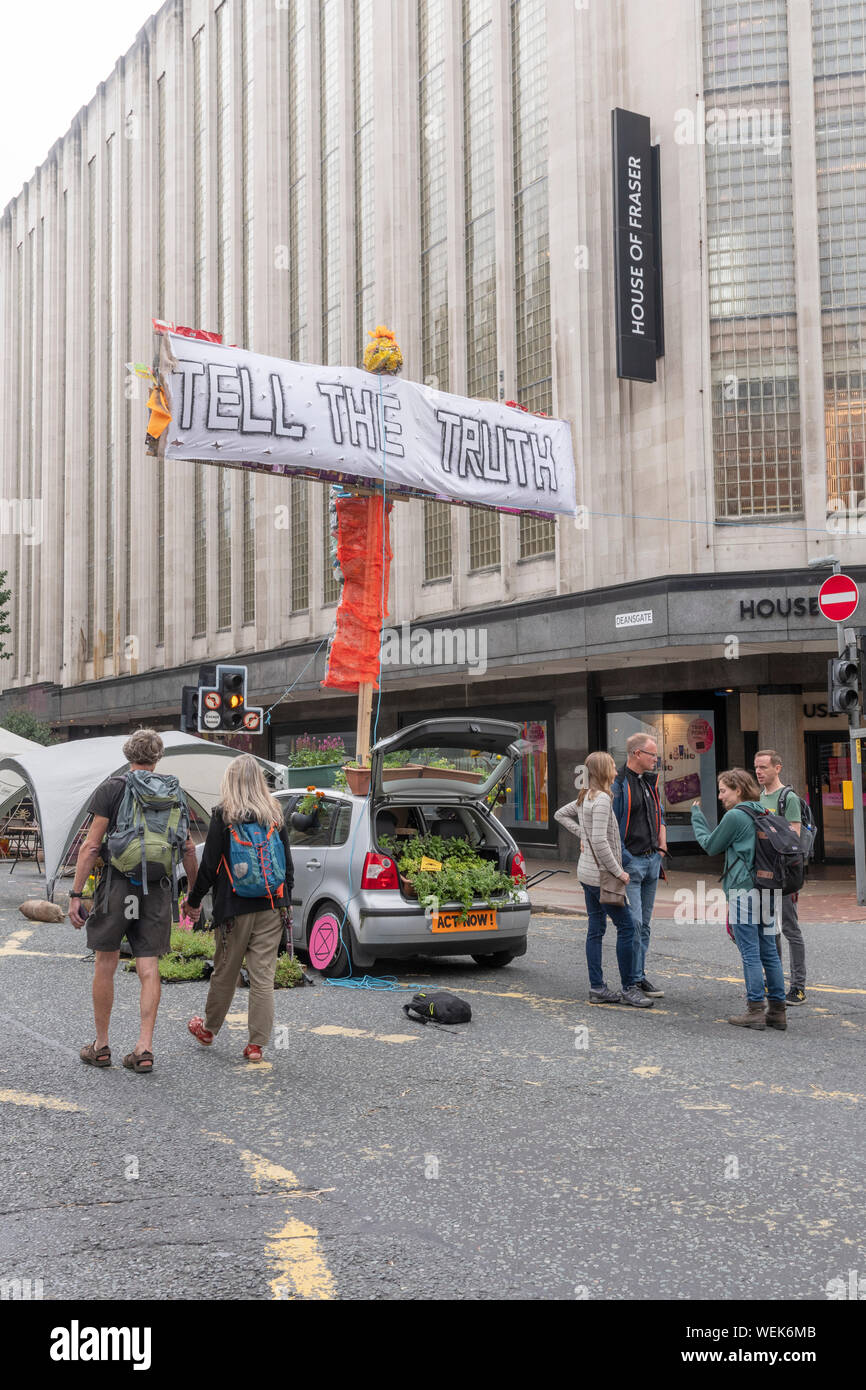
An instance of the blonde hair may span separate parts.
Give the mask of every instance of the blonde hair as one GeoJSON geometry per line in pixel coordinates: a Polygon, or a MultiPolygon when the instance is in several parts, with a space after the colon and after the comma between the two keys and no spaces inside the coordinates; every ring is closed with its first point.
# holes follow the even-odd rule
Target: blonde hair
{"type": "Polygon", "coordinates": [[[251,754],[241,754],[231,761],[223,776],[220,789],[222,815],[225,824],[236,824],[246,821],[257,821],[264,829],[283,822],[283,809],[269,790],[265,777],[257,760],[251,754]]]}
{"type": "Polygon", "coordinates": [[[735,768],[721,773],[718,778],[718,782],[739,793],[741,801],[759,801],[761,794],[759,786],[749,772],[740,768],[735,768]]]}
{"type": "Polygon", "coordinates": [[[616,775],[616,765],[614,759],[608,752],[601,751],[588,754],[585,766],[588,778],[589,785],[581,790],[578,797],[578,804],[582,805],[585,798],[592,791],[609,793],[611,785],[616,775]]]}

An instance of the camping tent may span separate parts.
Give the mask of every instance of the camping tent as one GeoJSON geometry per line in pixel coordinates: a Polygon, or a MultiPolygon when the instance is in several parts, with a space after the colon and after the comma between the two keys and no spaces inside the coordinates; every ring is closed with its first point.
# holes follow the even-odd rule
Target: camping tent
{"type": "MultiPolygon", "coordinates": [[[[24,750],[7,753],[0,743],[0,773],[20,777],[32,797],[42,840],[47,897],[52,897],[57,877],[87,812],[92,793],[101,782],[129,767],[121,749],[128,735],[79,740],[51,746],[30,745],[24,750]]],[[[176,775],[189,800],[208,814],[218,799],[221,779],[229,759],[239,756],[238,750],[183,733],[172,731],[162,734],[166,751],[156,770],[176,775]]],[[[284,769],[280,765],[259,757],[258,761],[277,787],[284,783],[284,769]]]]}

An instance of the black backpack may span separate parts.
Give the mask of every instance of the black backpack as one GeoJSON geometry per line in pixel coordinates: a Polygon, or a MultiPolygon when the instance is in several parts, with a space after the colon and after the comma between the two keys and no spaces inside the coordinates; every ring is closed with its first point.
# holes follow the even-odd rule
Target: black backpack
{"type": "Polygon", "coordinates": [[[783,816],[765,809],[759,810],[741,803],[737,809],[743,810],[755,822],[756,838],[753,884],[758,890],[779,891],[787,897],[803,887],[808,852],[802,839],[783,816]]]}
{"type": "Polygon", "coordinates": [[[403,1013],[412,1020],[425,1024],[430,1022],[449,1025],[469,1022],[471,1018],[471,1006],[466,1002],[448,991],[437,991],[429,994],[423,991],[415,994],[410,1003],[403,1006],[403,1013]]]}
{"type": "Polygon", "coordinates": [[[792,786],[783,786],[779,794],[778,805],[778,812],[780,816],[785,817],[785,808],[789,796],[794,795],[799,803],[801,828],[800,837],[805,853],[805,859],[807,864],[813,855],[817,829],[809,804],[795,792],[792,786]]]}

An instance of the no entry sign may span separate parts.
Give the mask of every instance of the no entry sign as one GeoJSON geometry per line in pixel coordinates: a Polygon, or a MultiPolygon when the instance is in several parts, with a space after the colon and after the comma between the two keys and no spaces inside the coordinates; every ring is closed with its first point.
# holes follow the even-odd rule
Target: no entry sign
{"type": "Polygon", "coordinates": [[[824,617],[833,622],[845,622],[852,616],[859,604],[859,592],[856,583],[847,575],[839,574],[829,578],[822,584],[818,598],[819,608],[824,617]]]}

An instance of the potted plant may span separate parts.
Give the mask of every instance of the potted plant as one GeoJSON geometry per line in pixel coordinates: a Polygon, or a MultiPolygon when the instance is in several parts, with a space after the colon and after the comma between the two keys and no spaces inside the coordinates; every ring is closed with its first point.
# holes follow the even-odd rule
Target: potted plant
{"type": "Polygon", "coordinates": [[[341,735],[332,735],[320,739],[305,733],[298,738],[287,759],[287,784],[291,789],[306,785],[309,777],[309,769],[315,767],[317,784],[326,787],[334,786],[334,778],[341,768],[347,752],[341,735]]]}
{"type": "Polygon", "coordinates": [[[307,793],[298,803],[290,818],[292,827],[301,832],[308,832],[314,830],[318,825],[320,806],[324,793],[313,786],[307,786],[307,793]]]}

